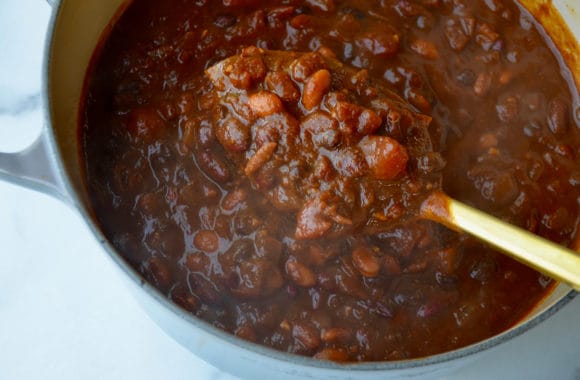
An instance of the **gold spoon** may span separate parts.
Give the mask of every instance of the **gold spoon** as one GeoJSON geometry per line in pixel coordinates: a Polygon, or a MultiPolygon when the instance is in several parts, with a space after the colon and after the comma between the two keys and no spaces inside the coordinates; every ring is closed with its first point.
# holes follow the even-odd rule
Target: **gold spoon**
{"type": "MultiPolygon", "coordinates": [[[[572,250],[554,243],[469,206],[459,201],[453,199],[441,192],[435,192],[424,201],[421,207],[421,215],[425,218],[444,225],[452,229],[466,232],[491,245],[519,261],[551,277],[568,284],[577,291],[580,291],[580,255],[572,250]]],[[[577,236],[573,248],[579,251],[579,240],[577,236]]]]}

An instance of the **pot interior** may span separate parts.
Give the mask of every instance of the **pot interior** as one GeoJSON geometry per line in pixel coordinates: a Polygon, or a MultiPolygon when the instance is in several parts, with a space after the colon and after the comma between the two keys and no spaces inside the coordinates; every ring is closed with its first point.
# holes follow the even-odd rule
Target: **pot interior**
{"type": "MultiPolygon", "coordinates": [[[[112,24],[130,2],[123,0],[62,0],[54,16],[52,38],[48,43],[46,82],[51,125],[50,133],[54,151],[58,158],[63,178],[75,202],[88,219],[95,220],[90,217],[90,203],[83,184],[82,163],[79,156],[78,120],[81,107],[80,101],[83,90],[86,72],[91,62],[92,56],[102,36],[107,34],[112,24]]],[[[576,0],[522,0],[521,3],[542,22],[548,35],[553,37],[569,67],[567,75],[580,84],[580,62],[578,45],[573,35],[580,40],[580,8],[576,0]],[[562,17],[570,28],[571,33],[567,33],[562,27],[562,17]],[[560,12],[545,6],[551,2],[560,12]]],[[[512,330],[518,328],[546,312],[572,291],[570,287],[560,284],[554,289],[552,293],[512,330]]],[[[114,258],[126,272],[133,273],[119,256],[114,258]]],[[[133,275],[135,282],[139,281],[136,275],[133,275]]],[[[578,106],[578,93],[575,101],[578,106]]],[[[95,223],[94,230],[99,231],[95,223]]]]}

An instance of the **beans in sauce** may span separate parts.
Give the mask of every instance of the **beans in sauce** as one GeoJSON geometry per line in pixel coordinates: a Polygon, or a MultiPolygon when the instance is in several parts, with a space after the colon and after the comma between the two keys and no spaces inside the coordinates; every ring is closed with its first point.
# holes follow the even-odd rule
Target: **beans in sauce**
{"type": "Polygon", "coordinates": [[[287,352],[335,361],[384,361],[417,358],[456,349],[500,333],[524,317],[552,288],[552,281],[468,237],[412,216],[422,196],[436,189],[566,246],[578,239],[580,197],[579,128],[571,92],[577,92],[560,74],[557,58],[525,12],[514,1],[418,0],[279,0],[165,1],[135,0],[120,19],[98,55],[88,78],[81,132],[87,186],[102,230],[127,261],[177,304],[198,317],[241,338],[287,352]],[[296,52],[294,57],[279,67],[263,63],[268,51],[296,52]],[[218,73],[228,81],[222,87],[207,73],[225,62],[233,63],[218,73]],[[342,81],[336,79],[339,71],[330,61],[344,65],[342,81]]]}

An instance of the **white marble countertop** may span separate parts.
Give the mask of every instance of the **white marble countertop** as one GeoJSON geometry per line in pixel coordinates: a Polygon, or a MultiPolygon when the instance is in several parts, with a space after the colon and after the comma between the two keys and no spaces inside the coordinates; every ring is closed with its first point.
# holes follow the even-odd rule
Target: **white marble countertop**
{"type": "MultiPolygon", "coordinates": [[[[0,380],[159,379],[231,380],[235,378],[222,373],[190,354],[167,336],[145,316],[124,286],[116,269],[100,248],[76,211],[50,197],[0,182],[0,380]]],[[[42,0],[0,0],[0,152],[17,151],[27,146],[40,133],[42,120],[40,108],[40,71],[45,33],[50,13],[50,7],[42,0]]],[[[526,334],[496,348],[470,366],[453,375],[450,379],[580,379],[580,296],[555,316],[526,334]]]]}

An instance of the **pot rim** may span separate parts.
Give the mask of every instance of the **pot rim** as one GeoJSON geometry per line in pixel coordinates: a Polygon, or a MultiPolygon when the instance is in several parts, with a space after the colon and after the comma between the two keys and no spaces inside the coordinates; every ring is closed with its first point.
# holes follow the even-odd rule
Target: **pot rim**
{"type": "Polygon", "coordinates": [[[278,361],[315,369],[357,372],[371,372],[416,369],[444,363],[470,356],[492,348],[508,341],[524,333],[549,318],[571,301],[578,293],[571,289],[551,306],[536,316],[524,322],[520,322],[508,330],[482,341],[458,349],[426,357],[407,360],[390,361],[339,363],[307,357],[280,351],[241,339],[210,324],[179,307],[152,285],[121,256],[105,237],[90,210],[83,205],[83,201],[76,192],[69,176],[63,164],[63,160],[59,150],[52,122],[51,76],[52,51],[57,24],[62,8],[63,0],[57,0],[52,4],[53,8],[45,40],[43,59],[41,97],[44,125],[42,134],[47,144],[47,154],[71,203],[81,215],[95,237],[115,265],[120,270],[160,306],[171,311],[176,316],[186,321],[191,325],[206,332],[225,343],[245,351],[278,361]]]}

